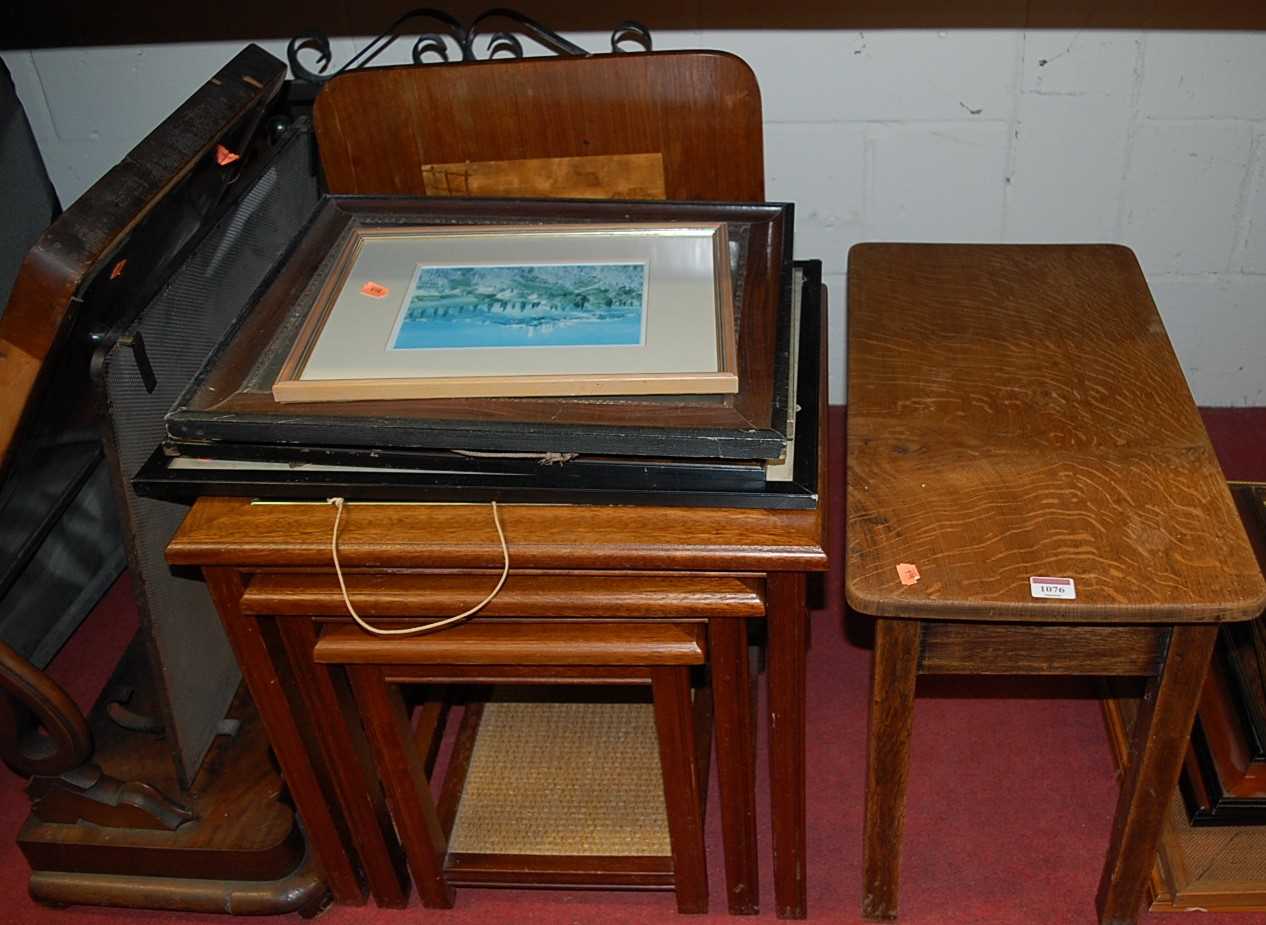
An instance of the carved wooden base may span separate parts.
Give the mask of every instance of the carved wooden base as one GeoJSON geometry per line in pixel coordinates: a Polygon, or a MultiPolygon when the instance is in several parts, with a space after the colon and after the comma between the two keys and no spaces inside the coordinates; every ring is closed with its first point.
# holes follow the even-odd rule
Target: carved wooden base
{"type": "Polygon", "coordinates": [[[37,900],[55,904],[89,904],[252,914],[319,910],[326,890],[320,875],[306,856],[306,843],[292,809],[281,801],[282,783],[271,761],[264,732],[249,696],[240,690],[228,715],[240,723],[236,736],[217,739],[190,791],[180,790],[168,747],[159,734],[124,729],[110,718],[110,704],[116,691],[132,689],[128,709],[146,716],[149,700],[148,675],[140,647],[133,642],[89,720],[96,748],[91,761],[118,784],[111,790],[124,793],[152,791],[192,812],[194,818],[171,831],[162,827],[105,827],[84,821],[98,812],[91,789],[76,789],[74,781],[38,777],[31,788],[38,800],[17,841],[32,868],[31,893],[37,900]],[[79,806],[78,822],[57,821],[75,816],[79,806]]]}

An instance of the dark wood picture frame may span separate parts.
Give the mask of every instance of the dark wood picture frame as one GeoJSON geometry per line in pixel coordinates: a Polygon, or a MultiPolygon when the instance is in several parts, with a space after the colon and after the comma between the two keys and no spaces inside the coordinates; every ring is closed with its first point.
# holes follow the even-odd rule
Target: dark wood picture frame
{"type": "Polygon", "coordinates": [[[168,436],[175,443],[235,442],[499,450],[764,459],[780,457],[785,445],[786,410],[775,383],[785,372],[788,330],[785,320],[791,284],[793,206],[779,203],[748,204],[553,200],[469,200],[330,196],[318,207],[307,228],[298,234],[291,257],[259,295],[235,332],[210,359],[166,419],[168,436]],[[567,224],[615,221],[726,222],[737,265],[733,267],[739,392],[724,396],[393,400],[279,404],[271,395],[271,383],[293,340],[295,320],[306,312],[332,269],[340,244],[361,228],[413,224],[567,224]]]}

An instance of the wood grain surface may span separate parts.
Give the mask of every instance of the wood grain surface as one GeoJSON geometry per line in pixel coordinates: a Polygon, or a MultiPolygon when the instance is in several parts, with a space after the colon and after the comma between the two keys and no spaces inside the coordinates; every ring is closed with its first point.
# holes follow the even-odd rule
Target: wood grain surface
{"type": "Polygon", "coordinates": [[[356,708],[343,676],[315,663],[311,655],[318,640],[318,627],[310,620],[284,620],[276,622],[297,692],[309,716],[321,718],[315,725],[315,733],[353,840],[370,893],[379,908],[405,908],[410,889],[403,852],[397,840],[382,788],[374,772],[370,747],[359,722],[356,708]],[[342,734],[331,734],[331,728],[340,727],[342,734]]]}
{"type": "Polygon", "coordinates": [[[514,622],[481,622],[477,620],[446,628],[443,632],[407,637],[382,637],[369,634],[356,627],[327,627],[313,650],[313,661],[324,664],[528,666],[533,665],[584,665],[589,666],[644,665],[680,666],[702,664],[705,659],[704,633],[699,627],[687,624],[639,622],[603,623],[514,622]]]}
{"type": "Polygon", "coordinates": [[[919,656],[919,672],[925,674],[1152,676],[1160,671],[1169,635],[1168,628],[1136,625],[1118,626],[1044,626],[1016,624],[923,621],[922,646],[919,656]]]}
{"type": "Polygon", "coordinates": [[[718,775],[728,911],[733,915],[753,915],[759,913],[759,861],[757,833],[755,765],[756,743],[751,679],[749,675],[747,626],[741,622],[720,618],[709,622],[709,643],[718,775]]]}
{"type": "Polygon", "coordinates": [[[709,900],[704,824],[704,800],[697,765],[696,729],[692,717],[690,674],[681,667],[667,667],[663,663],[651,669],[654,713],[666,811],[672,853],[677,911],[684,914],[707,913],[709,900]]]}
{"type": "Polygon", "coordinates": [[[319,858],[335,903],[364,906],[365,899],[345,819],[338,810],[332,783],[327,779],[323,760],[308,724],[307,713],[296,711],[287,694],[292,691],[287,663],[272,659],[264,627],[257,618],[242,614],[238,606],[243,588],[240,574],[227,569],[208,569],[203,573],[242,671],[243,679],[250,691],[293,802],[303,822],[310,845],[319,858]]]}
{"type": "MultiPolygon", "coordinates": [[[[496,597],[480,611],[480,617],[638,618],[733,617],[756,618],[764,616],[764,592],[758,580],[726,577],[607,575],[598,577],[512,574],[496,597]]],[[[500,572],[470,575],[400,574],[353,574],[345,577],[349,595],[361,616],[426,617],[447,616],[476,605],[495,584],[500,572]]],[[[336,576],[331,574],[268,573],[254,577],[242,599],[242,611],[257,614],[347,617],[347,610],[336,576]]]]}
{"type": "Polygon", "coordinates": [[[863,840],[863,918],[872,921],[889,921],[897,918],[906,794],[910,767],[910,748],[922,626],[921,621],[880,619],[876,623],[867,748],[867,777],[863,840]]]}
{"type": "MultiPolygon", "coordinates": [[[[821,510],[768,510],[597,506],[503,505],[498,507],[510,551],[512,574],[521,569],[569,569],[747,571],[821,571],[827,567],[821,510]]],[[[166,550],[171,564],[273,568],[294,566],[329,567],[335,508],[325,503],[253,504],[249,499],[203,498],[197,502],[166,550]]],[[[350,504],[346,505],[339,541],[339,557],[344,568],[501,568],[502,557],[489,506],[462,504],[350,504]]]]}
{"type": "Polygon", "coordinates": [[[1133,925],[1142,905],[1148,880],[1156,858],[1169,798],[1175,791],[1217,634],[1217,627],[1181,625],[1173,628],[1162,673],[1149,681],[1137,715],[1108,848],[1107,858],[1095,900],[1101,925],[1133,925]]]}
{"type": "Polygon", "coordinates": [[[1105,245],[1068,246],[867,244],[852,249],[849,266],[849,387],[847,599],[853,608],[872,615],[1050,622],[1198,622],[1254,618],[1266,607],[1266,587],[1137,261],[1127,248],[1105,245]],[[1030,576],[1068,577],[1076,582],[1076,600],[1032,599],[1030,576]],[[902,562],[917,565],[920,581],[903,586],[895,568],[902,562]]]}
{"type": "Polygon", "coordinates": [[[806,692],[808,617],[806,607],[806,582],[804,573],[774,572],[767,576],[768,612],[768,661],[767,665],[769,781],[771,800],[771,839],[775,910],[779,918],[802,919],[808,916],[807,899],[806,756],[807,711],[806,692]]]}
{"type": "Polygon", "coordinates": [[[526,855],[452,852],[446,857],[446,877],[453,886],[520,886],[536,889],[611,889],[668,890],[674,887],[673,857],[642,856],[526,855]]]}
{"type": "Polygon", "coordinates": [[[375,764],[387,794],[392,816],[404,844],[408,865],[425,908],[451,908],[455,893],[444,878],[443,861],[447,840],[441,829],[422,756],[413,746],[409,718],[400,689],[384,682],[380,669],[369,665],[354,665],[348,672],[369,740],[375,755],[375,764]]]}
{"type": "MultiPolygon", "coordinates": [[[[425,179],[436,164],[638,154],[662,154],[664,199],[760,202],[765,198],[760,90],[750,69],[740,58],[720,52],[668,52],[664,53],[595,55],[588,58],[544,58],[354,70],[333,79],[321,91],[314,108],[314,122],[324,170],[331,190],[381,194],[415,194],[431,190],[425,179]]],[[[568,192],[555,190],[548,195],[565,196],[568,192]]]]}
{"type": "Polygon", "coordinates": [[[539,198],[600,198],[661,200],[667,198],[664,179],[663,156],[659,153],[473,161],[445,164],[422,164],[421,171],[425,195],[434,196],[539,198]]]}
{"type": "Polygon", "coordinates": [[[382,667],[387,682],[402,684],[459,685],[488,685],[591,686],[606,685],[611,686],[646,685],[650,683],[650,669],[641,666],[545,665],[498,665],[494,666],[460,665],[393,664],[382,667]]]}

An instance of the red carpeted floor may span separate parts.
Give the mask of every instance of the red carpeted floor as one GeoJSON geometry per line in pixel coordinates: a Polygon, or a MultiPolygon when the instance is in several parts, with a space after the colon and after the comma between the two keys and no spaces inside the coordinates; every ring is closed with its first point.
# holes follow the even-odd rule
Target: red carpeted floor
{"type": "MultiPolygon", "coordinates": [[[[1098,706],[1087,683],[1058,681],[927,679],[917,705],[904,863],[901,920],[906,925],[1089,923],[1116,793],[1114,770],[1098,706]]],[[[822,922],[858,923],[862,807],[869,656],[865,621],[841,613],[841,571],[837,564],[827,580],[827,608],[814,616],[808,692],[809,916],[822,922]]],[[[327,925],[414,920],[460,923],[565,923],[569,925],[665,922],[674,918],[671,896],[660,894],[461,890],[452,912],[423,911],[416,902],[404,912],[337,908],[321,916],[327,925]]],[[[26,894],[26,865],[13,839],[28,809],[18,778],[0,771],[0,861],[6,874],[0,882],[0,923],[207,923],[207,916],[85,908],[50,910],[35,906],[26,894]]],[[[53,664],[53,673],[85,707],[91,703],[137,623],[126,577],[115,587],[53,664]]],[[[1266,408],[1208,410],[1205,419],[1229,478],[1266,480],[1266,408]]],[[[841,549],[843,414],[834,415],[833,551],[841,549]]],[[[710,854],[714,914],[693,921],[726,921],[718,849],[710,854]]],[[[768,821],[762,800],[763,908],[773,906],[768,867],[768,821]]],[[[1246,925],[1266,919],[1256,914],[1200,916],[1208,925],[1246,925]]],[[[720,845],[714,786],[709,814],[710,846],[720,845]]],[[[1140,921],[1154,925],[1177,919],[1146,913],[1140,921]]]]}

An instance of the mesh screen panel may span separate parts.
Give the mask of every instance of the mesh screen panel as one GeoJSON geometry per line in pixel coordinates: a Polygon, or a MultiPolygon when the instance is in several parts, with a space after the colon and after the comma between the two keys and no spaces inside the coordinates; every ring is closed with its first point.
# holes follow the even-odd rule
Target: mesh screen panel
{"type": "Polygon", "coordinates": [[[141,334],[157,380],[155,391],[147,391],[131,349],[117,344],[104,362],[102,379],[107,399],[106,439],[117,462],[116,481],[143,625],[164,712],[164,725],[186,785],[193,778],[239,683],[239,671],[205,586],[195,577],[173,576],[163,557],[165,548],[186,513],[185,506],[137,497],[129,481],[164,437],[163,418],[210,353],[235,323],[250,297],[284,253],[291,239],[307,220],[318,199],[311,134],[299,131],[286,141],[254,186],[218,221],[140,315],[127,333],[141,334]]]}

